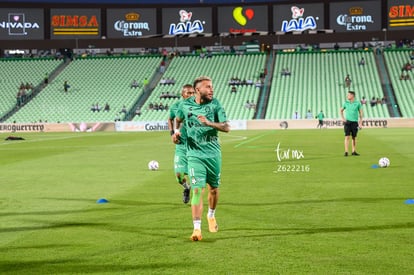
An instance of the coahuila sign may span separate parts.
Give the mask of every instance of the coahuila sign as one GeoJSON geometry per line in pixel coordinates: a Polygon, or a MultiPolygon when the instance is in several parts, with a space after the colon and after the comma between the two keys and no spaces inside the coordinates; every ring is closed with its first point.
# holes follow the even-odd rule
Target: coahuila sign
{"type": "Polygon", "coordinates": [[[181,10],[179,11],[180,19],[180,23],[174,24],[176,23],[171,23],[170,26],[169,31],[169,35],[188,34],[196,33],[200,33],[204,32],[204,27],[202,26],[206,23],[199,20],[197,20],[191,21],[192,16],[192,12],[189,12],[185,10],[181,10]]]}
{"type": "Polygon", "coordinates": [[[305,18],[303,18],[304,10],[304,8],[299,8],[296,6],[292,6],[291,9],[292,14],[292,18],[290,21],[284,20],[283,20],[282,24],[281,31],[286,32],[313,30],[317,28],[316,20],[319,18],[315,18],[312,16],[308,16],[305,18]]]}
{"type": "Polygon", "coordinates": [[[36,22],[26,22],[24,13],[9,13],[8,16],[8,21],[6,21],[0,22],[0,28],[4,29],[8,29],[8,34],[11,35],[27,35],[27,29],[39,29],[40,27],[38,23],[36,22]]]}
{"type": "Polygon", "coordinates": [[[140,22],[139,20],[140,18],[140,14],[136,13],[129,13],[125,15],[125,20],[119,20],[114,23],[114,28],[115,30],[120,32],[126,37],[139,37],[143,35],[142,30],[145,30],[150,31],[149,23],[147,22],[140,22]]]}
{"type": "Polygon", "coordinates": [[[349,9],[349,14],[342,14],[338,15],[337,20],[337,24],[345,27],[347,31],[356,31],[367,30],[367,25],[372,23],[373,25],[374,21],[371,15],[364,15],[363,12],[363,8],[361,7],[353,7],[349,9]]]}

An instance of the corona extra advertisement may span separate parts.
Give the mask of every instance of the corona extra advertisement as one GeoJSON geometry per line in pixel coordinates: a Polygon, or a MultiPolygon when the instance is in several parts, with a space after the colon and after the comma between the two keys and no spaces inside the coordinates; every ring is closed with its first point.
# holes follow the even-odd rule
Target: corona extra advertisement
{"type": "Polygon", "coordinates": [[[348,2],[330,3],[330,28],[336,32],[375,31],[381,30],[381,5],[380,1],[366,1],[362,2],[348,2]]]}
{"type": "Polygon", "coordinates": [[[184,35],[199,34],[212,33],[212,8],[184,8],[168,8],[162,9],[163,34],[172,35],[184,35]]]}
{"type": "Polygon", "coordinates": [[[303,4],[281,5],[277,5],[273,7],[273,11],[274,31],[287,33],[292,32],[302,32],[311,30],[324,29],[324,8],[322,3],[318,4],[303,4]]]}
{"type": "Polygon", "coordinates": [[[414,0],[388,0],[388,9],[387,13],[388,19],[388,26],[389,30],[405,30],[414,29],[414,0]]]}
{"type": "Polygon", "coordinates": [[[50,21],[51,31],[51,38],[54,39],[97,38],[101,37],[100,36],[101,21],[100,14],[100,9],[51,9],[51,17],[50,21]]]}
{"type": "Polygon", "coordinates": [[[239,34],[261,32],[259,31],[265,32],[269,31],[268,28],[268,11],[267,6],[235,6],[231,7],[218,7],[218,31],[221,33],[226,33],[239,34]]]}
{"type": "Polygon", "coordinates": [[[0,9],[0,40],[9,40],[44,39],[44,30],[43,9],[0,9]]]}
{"type": "Polygon", "coordinates": [[[135,38],[142,37],[150,35],[155,35],[157,30],[156,23],[156,9],[107,9],[107,34],[108,38],[135,38]]]}

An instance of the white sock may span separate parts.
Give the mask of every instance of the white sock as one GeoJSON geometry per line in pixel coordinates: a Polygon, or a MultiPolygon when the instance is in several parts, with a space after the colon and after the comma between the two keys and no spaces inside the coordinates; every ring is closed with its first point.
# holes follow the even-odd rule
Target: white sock
{"type": "Polygon", "coordinates": [[[197,230],[195,229],[201,230],[201,220],[193,220],[194,229],[197,230]]]}
{"type": "Polygon", "coordinates": [[[211,218],[215,217],[215,209],[213,209],[209,208],[208,211],[208,217],[211,218]]]}

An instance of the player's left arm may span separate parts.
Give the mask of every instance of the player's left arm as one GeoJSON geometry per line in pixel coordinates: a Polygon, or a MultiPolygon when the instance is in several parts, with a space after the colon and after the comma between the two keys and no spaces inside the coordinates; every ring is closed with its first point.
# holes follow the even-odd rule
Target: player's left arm
{"type": "Polygon", "coordinates": [[[230,130],[230,126],[227,119],[226,114],[223,108],[220,104],[221,103],[216,102],[217,106],[215,110],[214,121],[209,121],[206,117],[201,115],[197,116],[198,120],[203,124],[218,130],[219,131],[228,133],[230,130]]]}
{"type": "Polygon", "coordinates": [[[204,116],[199,115],[197,118],[198,118],[201,123],[205,125],[216,129],[219,131],[225,132],[229,132],[230,130],[230,126],[228,122],[227,121],[223,122],[214,122],[210,121],[204,116]]]}

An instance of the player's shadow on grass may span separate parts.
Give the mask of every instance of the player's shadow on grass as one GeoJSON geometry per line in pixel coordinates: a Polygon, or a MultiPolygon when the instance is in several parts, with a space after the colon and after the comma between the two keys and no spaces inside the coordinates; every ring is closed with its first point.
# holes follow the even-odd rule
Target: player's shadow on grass
{"type": "Polygon", "coordinates": [[[117,274],[121,273],[142,274],[147,274],[159,271],[160,272],[170,269],[174,270],[187,264],[186,262],[176,263],[158,263],[138,264],[134,265],[130,264],[122,264],[118,263],[114,264],[99,263],[99,264],[90,263],[83,259],[77,258],[70,259],[55,259],[35,261],[20,260],[10,261],[6,261],[0,260],[0,273],[8,273],[25,272],[28,274],[43,274],[51,272],[54,274],[60,274],[65,273],[72,274],[81,272],[85,274],[90,273],[102,273],[117,274]]]}
{"type": "Polygon", "coordinates": [[[108,225],[105,223],[94,223],[72,222],[49,222],[49,223],[41,225],[26,226],[14,227],[4,228],[0,228],[0,233],[12,232],[29,231],[44,230],[57,229],[61,229],[77,227],[104,227],[108,225]]]}
{"type": "Polygon", "coordinates": [[[330,227],[308,228],[302,228],[298,227],[290,228],[274,228],[276,229],[268,228],[227,228],[220,231],[225,232],[244,232],[239,234],[232,234],[232,236],[224,237],[219,237],[219,239],[238,239],[242,237],[245,238],[258,238],[262,237],[283,236],[309,235],[318,234],[341,233],[353,232],[372,231],[394,230],[397,229],[414,229],[414,222],[409,222],[407,223],[394,224],[382,225],[375,225],[338,227],[330,227]],[[275,233],[258,234],[254,234],[245,233],[251,231],[272,231],[275,233]]]}
{"type": "MultiPolygon", "coordinates": [[[[182,205],[182,203],[168,202],[170,201],[162,202],[144,201],[128,200],[108,199],[108,205],[116,205],[135,206],[139,206],[158,205],[171,206],[182,205]]],[[[97,199],[77,198],[44,198],[42,199],[50,200],[65,201],[86,202],[89,204],[96,204],[97,199]]]]}
{"type": "Polygon", "coordinates": [[[376,203],[386,201],[399,201],[402,203],[408,198],[338,198],[336,199],[314,200],[300,200],[290,201],[268,202],[246,203],[244,202],[240,203],[224,202],[220,204],[222,205],[239,206],[248,206],[255,207],[260,206],[279,205],[302,204],[306,204],[327,203],[350,202],[374,203],[376,203]]]}
{"type": "Polygon", "coordinates": [[[111,208],[101,209],[95,208],[97,209],[86,209],[66,210],[57,210],[53,211],[49,210],[43,211],[38,211],[18,212],[8,212],[0,213],[0,217],[13,216],[37,216],[35,215],[44,216],[61,215],[85,213],[95,212],[112,210],[116,210],[116,208],[111,208]]]}

